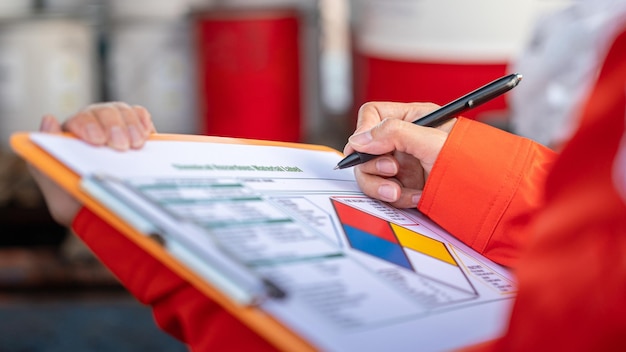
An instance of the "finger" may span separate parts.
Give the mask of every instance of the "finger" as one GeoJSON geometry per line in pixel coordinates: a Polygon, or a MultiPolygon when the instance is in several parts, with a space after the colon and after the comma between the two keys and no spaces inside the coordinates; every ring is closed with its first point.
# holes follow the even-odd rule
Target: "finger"
{"type": "Polygon", "coordinates": [[[373,198],[388,202],[395,202],[399,199],[401,190],[398,183],[389,178],[381,177],[375,174],[364,172],[363,167],[365,164],[355,167],[355,176],[358,184],[363,193],[373,198]]]}
{"type": "Polygon", "coordinates": [[[135,106],[131,106],[137,115],[144,129],[148,135],[152,133],[156,133],[157,131],[152,120],[151,115],[147,109],[142,106],[137,105],[133,105],[135,106]]]}
{"type": "Polygon", "coordinates": [[[422,190],[424,186],[426,176],[424,170],[420,161],[413,156],[406,153],[396,152],[392,154],[399,166],[398,171],[394,177],[400,182],[403,188],[422,190]]]}
{"type": "Polygon", "coordinates": [[[425,169],[429,172],[441,149],[447,137],[447,133],[438,129],[420,126],[404,121],[390,119],[386,119],[370,130],[351,136],[349,142],[355,150],[376,155],[381,155],[396,151],[407,153],[417,158],[425,169]]]}
{"type": "Polygon", "coordinates": [[[47,114],[42,117],[42,119],[39,130],[42,132],[51,133],[57,134],[62,132],[62,128],[61,125],[56,118],[52,115],[47,114]]]}
{"type": "Polygon", "coordinates": [[[422,191],[421,190],[405,188],[401,188],[400,195],[397,200],[393,202],[388,202],[394,207],[403,209],[406,208],[416,208],[420,198],[421,198],[422,191]]]}
{"type": "MultiPolygon", "coordinates": [[[[353,135],[369,130],[382,121],[386,119],[395,119],[412,122],[437,109],[438,105],[431,103],[406,103],[384,102],[368,102],[361,106],[358,113],[357,126],[353,135]]],[[[355,151],[349,142],[344,148],[345,155],[355,151]]]]}
{"type": "Polygon", "coordinates": [[[66,121],[63,125],[64,129],[75,134],[81,139],[93,145],[108,145],[119,150],[125,150],[129,148],[139,148],[143,146],[150,134],[156,132],[149,113],[146,109],[140,106],[133,106],[120,102],[92,104],[66,121]]]}
{"type": "Polygon", "coordinates": [[[129,141],[129,146],[134,149],[138,149],[142,147],[147,139],[151,132],[151,129],[146,127],[140,115],[142,113],[139,110],[124,103],[113,103],[112,105],[117,109],[121,117],[123,124],[120,128],[124,128],[129,141]]]}
{"type": "Polygon", "coordinates": [[[389,155],[383,155],[381,156],[362,164],[358,166],[361,172],[365,173],[379,176],[384,177],[390,177],[394,176],[398,173],[399,167],[398,161],[393,157],[389,155]]]}
{"type": "Polygon", "coordinates": [[[395,119],[412,122],[435,110],[438,106],[432,103],[406,103],[384,102],[370,102],[362,105],[358,112],[357,130],[369,129],[384,119],[395,119]]]}
{"type": "MultiPolygon", "coordinates": [[[[394,169],[397,167],[398,160],[391,157],[383,156],[379,158],[357,166],[355,169],[355,175],[358,183],[362,191],[367,195],[373,198],[388,202],[392,205],[399,208],[412,208],[416,207],[422,192],[423,184],[423,177],[420,167],[418,172],[414,172],[410,175],[401,179],[398,177],[389,177],[390,174],[395,173],[390,170],[381,170],[380,165],[375,165],[379,162],[385,159],[394,165],[394,169]]],[[[399,175],[402,170],[393,170],[399,175]]]]}
{"type": "Polygon", "coordinates": [[[81,111],[63,123],[62,128],[64,130],[72,133],[82,140],[90,144],[98,146],[104,145],[107,141],[107,137],[102,125],[99,122],[94,114],[88,109],[81,111]]]}
{"type": "Polygon", "coordinates": [[[142,133],[137,130],[139,124],[137,119],[129,106],[125,103],[114,102],[108,103],[91,111],[96,117],[107,135],[107,145],[113,149],[122,150],[128,150],[133,142],[131,139],[134,138],[138,140],[133,143],[142,143],[140,137],[142,133]],[[131,137],[129,129],[129,124],[133,126],[133,136],[131,137]]]}

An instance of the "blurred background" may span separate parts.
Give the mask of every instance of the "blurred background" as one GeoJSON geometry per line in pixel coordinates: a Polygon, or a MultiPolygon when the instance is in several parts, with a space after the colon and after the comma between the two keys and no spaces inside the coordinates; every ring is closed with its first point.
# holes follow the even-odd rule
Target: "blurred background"
{"type": "MultiPolygon", "coordinates": [[[[370,100],[427,101],[443,104],[511,71],[512,62],[530,42],[536,20],[568,5],[568,0],[264,0],[0,0],[0,351],[62,351],[73,350],[105,351],[184,350],[183,346],[155,328],[149,310],[139,305],[67,230],[54,224],[24,164],[11,150],[8,142],[13,132],[37,130],[41,117],[48,112],[63,120],[90,103],[115,100],[148,107],[159,132],[215,135],[324,144],[341,150],[356,121],[356,111],[361,104],[370,100]]],[[[505,129],[509,128],[510,105],[504,96],[467,113],[467,117],[481,120],[505,129]]]]}

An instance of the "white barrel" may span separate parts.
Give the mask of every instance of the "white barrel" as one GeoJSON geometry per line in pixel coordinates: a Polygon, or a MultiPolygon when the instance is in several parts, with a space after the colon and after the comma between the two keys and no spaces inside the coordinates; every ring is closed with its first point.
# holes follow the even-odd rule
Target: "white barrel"
{"type": "Polygon", "coordinates": [[[37,129],[42,115],[50,113],[63,120],[94,100],[96,89],[93,28],[80,19],[33,19],[23,18],[19,20],[8,20],[0,22],[0,142],[3,148],[8,148],[8,139],[13,132],[26,130],[31,131],[37,129]]]}
{"type": "Polygon", "coordinates": [[[116,20],[125,19],[142,19],[165,20],[176,20],[180,19],[189,13],[193,0],[109,0],[105,3],[109,6],[109,14],[111,18],[116,20]]]}
{"type": "Polygon", "coordinates": [[[78,10],[82,9],[86,6],[95,5],[99,0],[40,0],[41,7],[44,11],[63,12],[68,12],[73,13],[78,10]]]}
{"type": "Polygon", "coordinates": [[[108,32],[107,58],[109,99],[122,101],[132,104],[142,105],[150,111],[158,131],[166,133],[197,133],[196,85],[194,78],[196,64],[192,58],[192,36],[188,23],[181,21],[134,20],[112,22],[108,32]]]}
{"type": "Polygon", "coordinates": [[[0,19],[13,18],[18,17],[22,17],[30,15],[33,11],[35,3],[35,0],[0,0],[0,19]]]}
{"type": "MultiPolygon", "coordinates": [[[[356,106],[371,100],[416,101],[430,101],[440,104],[444,104],[463,94],[505,74],[511,61],[520,53],[530,36],[533,25],[537,17],[544,13],[568,4],[571,0],[475,0],[469,1],[447,0],[358,0],[352,1],[353,17],[355,101],[356,106]]],[[[479,118],[506,117],[509,111],[504,96],[466,113],[466,117],[479,118]]]]}
{"type": "Polygon", "coordinates": [[[104,14],[102,10],[104,4],[107,0],[37,0],[39,4],[38,7],[38,13],[48,15],[59,15],[66,16],[70,15],[75,16],[82,16],[86,18],[90,18],[95,21],[104,14]]]}
{"type": "Polygon", "coordinates": [[[447,0],[398,0],[394,1],[380,0],[359,0],[353,2],[356,46],[359,51],[391,58],[448,62],[499,62],[508,60],[519,52],[528,38],[534,22],[538,15],[546,11],[561,7],[571,1],[557,0],[548,2],[540,0],[477,0],[469,1],[447,0]]]}

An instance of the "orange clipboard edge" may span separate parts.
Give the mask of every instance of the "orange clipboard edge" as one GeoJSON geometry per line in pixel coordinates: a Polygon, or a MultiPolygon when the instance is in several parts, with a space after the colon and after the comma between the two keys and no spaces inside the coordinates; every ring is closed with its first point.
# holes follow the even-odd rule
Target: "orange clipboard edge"
{"type": "MultiPolygon", "coordinates": [[[[80,202],[143,249],[181,277],[193,285],[269,342],[281,350],[288,351],[316,351],[317,349],[307,341],[275,319],[261,310],[254,307],[243,306],[235,303],[223,293],[212,286],[169,254],[164,248],[120,219],[116,215],[86,193],[80,187],[81,177],[44,150],[31,141],[29,132],[19,132],[12,135],[10,141],[11,146],[17,154],[68,192],[80,202]]],[[[162,140],[208,142],[230,144],[244,144],[280,146],[334,152],[341,155],[338,151],[327,146],[307,144],[209,136],[195,135],[161,134],[153,134],[149,140],[162,140]]]]}

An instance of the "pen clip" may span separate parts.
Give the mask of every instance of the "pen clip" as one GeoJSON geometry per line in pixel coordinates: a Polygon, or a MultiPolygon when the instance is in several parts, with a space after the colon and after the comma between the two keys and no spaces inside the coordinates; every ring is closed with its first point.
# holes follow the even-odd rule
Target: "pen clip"
{"type": "Polygon", "coordinates": [[[523,77],[520,73],[514,73],[493,81],[481,87],[466,95],[465,97],[469,98],[466,103],[467,109],[471,109],[492,100],[515,87],[519,84],[523,77]]]}

